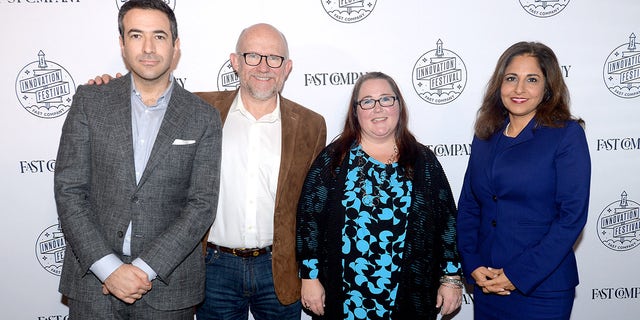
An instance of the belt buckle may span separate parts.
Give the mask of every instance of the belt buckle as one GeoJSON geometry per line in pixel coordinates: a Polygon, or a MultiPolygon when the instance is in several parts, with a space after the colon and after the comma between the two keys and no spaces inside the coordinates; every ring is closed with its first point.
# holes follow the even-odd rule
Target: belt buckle
{"type": "Polygon", "coordinates": [[[247,257],[251,256],[256,257],[260,255],[260,249],[256,249],[238,248],[234,248],[231,253],[235,256],[242,257],[247,257]]]}

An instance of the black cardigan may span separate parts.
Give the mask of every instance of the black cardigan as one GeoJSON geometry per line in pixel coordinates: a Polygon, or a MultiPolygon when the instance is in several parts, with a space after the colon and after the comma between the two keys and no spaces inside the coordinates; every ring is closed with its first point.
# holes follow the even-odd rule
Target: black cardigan
{"type": "MultiPolygon", "coordinates": [[[[392,319],[436,319],[438,309],[435,308],[439,280],[448,261],[458,264],[459,258],[456,246],[455,225],[456,211],[455,202],[446,176],[439,162],[433,152],[423,145],[418,145],[420,151],[414,164],[412,199],[408,221],[405,244],[401,268],[400,282],[392,315],[392,319]]],[[[345,211],[341,203],[344,192],[344,182],[347,171],[339,168],[332,173],[330,169],[334,145],[330,144],[321,152],[308,172],[298,205],[296,242],[297,260],[318,259],[319,278],[325,290],[325,316],[317,319],[343,319],[343,304],[345,297],[342,287],[341,237],[345,219],[345,211]]],[[[340,167],[348,166],[348,156],[346,156],[340,167]]]]}

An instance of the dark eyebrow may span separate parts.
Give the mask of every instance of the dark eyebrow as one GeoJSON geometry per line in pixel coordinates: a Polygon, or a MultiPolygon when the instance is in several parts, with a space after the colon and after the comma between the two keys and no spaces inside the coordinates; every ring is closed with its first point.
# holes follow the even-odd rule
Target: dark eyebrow
{"type": "MultiPolygon", "coordinates": [[[[155,30],[154,29],[153,34],[162,34],[166,36],[168,36],[168,33],[166,31],[162,30],[155,30]]],[[[137,29],[130,29],[127,33],[127,34],[136,33],[145,33],[141,30],[137,29]]]]}
{"type": "MultiPolygon", "coordinates": [[[[533,76],[537,77],[541,77],[541,75],[536,73],[531,73],[526,75],[528,77],[533,76]]],[[[519,76],[515,73],[505,73],[504,76],[510,76],[508,75],[519,76]]]]}

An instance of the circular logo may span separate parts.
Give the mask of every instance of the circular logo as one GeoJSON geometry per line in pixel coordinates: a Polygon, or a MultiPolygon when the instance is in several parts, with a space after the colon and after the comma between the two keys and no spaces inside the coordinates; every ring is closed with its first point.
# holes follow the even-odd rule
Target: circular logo
{"type": "MultiPolygon", "coordinates": [[[[162,0],[173,10],[175,10],[175,2],[178,0],[162,0]]],[[[118,8],[119,9],[120,9],[122,5],[128,1],[129,0],[116,0],[116,4],[118,8]]]]}
{"type": "Polygon", "coordinates": [[[60,276],[63,262],[66,243],[64,236],[58,224],[56,224],[45,229],[39,236],[36,242],[35,251],[36,257],[43,268],[50,273],[57,276],[60,276]]]}
{"type": "Polygon", "coordinates": [[[520,0],[520,4],[525,11],[530,14],[537,17],[542,18],[550,17],[555,15],[559,13],[565,9],[568,4],[570,0],[520,0]]]}
{"type": "Polygon", "coordinates": [[[467,79],[467,75],[466,68],[463,61],[458,55],[451,51],[443,48],[443,44],[442,40],[438,40],[436,49],[429,51],[421,56],[417,61],[413,69],[412,80],[414,88],[418,95],[425,101],[429,103],[439,105],[446,104],[451,102],[461,95],[466,85],[467,79]]]}
{"type": "Polygon", "coordinates": [[[38,60],[26,65],[19,73],[16,80],[15,87],[17,97],[21,104],[29,113],[42,118],[56,118],[66,113],[69,109],[75,89],[75,85],[72,78],[65,68],[54,62],[45,59],[45,55],[43,51],[39,51],[38,56],[38,60]]]}
{"type": "Polygon", "coordinates": [[[217,81],[217,85],[218,91],[230,91],[235,90],[239,87],[240,83],[239,78],[232,66],[230,60],[227,60],[220,69],[218,73],[217,81]]]}
{"type": "Polygon", "coordinates": [[[376,0],[321,0],[321,2],[325,11],[330,17],[339,22],[346,23],[355,23],[361,21],[371,14],[376,4],[376,0]]]}
{"type": "Polygon", "coordinates": [[[629,42],[623,44],[612,51],[606,59],[603,69],[603,78],[606,85],[610,92],[619,97],[624,98],[634,98],[640,96],[640,51],[636,43],[636,36],[633,32],[629,37],[629,42]]]}
{"type": "Polygon", "coordinates": [[[621,193],[621,199],[610,204],[604,208],[597,220],[597,232],[601,242],[608,248],[617,251],[626,251],[634,248],[640,245],[640,205],[636,202],[627,199],[627,192],[621,193]]]}

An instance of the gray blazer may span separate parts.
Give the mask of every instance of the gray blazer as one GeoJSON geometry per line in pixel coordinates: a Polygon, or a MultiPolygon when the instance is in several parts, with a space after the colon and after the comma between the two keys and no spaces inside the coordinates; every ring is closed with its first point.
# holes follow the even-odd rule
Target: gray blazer
{"type": "Polygon", "coordinates": [[[131,77],[128,75],[101,86],[79,86],[63,127],[56,163],[54,186],[59,219],[67,242],[59,291],[70,298],[86,301],[95,301],[102,296],[100,280],[88,270],[94,262],[113,252],[125,261],[129,261],[122,254],[123,239],[130,221],[132,221],[131,258],[141,257],[158,275],[153,282],[153,289],[143,297],[150,306],[162,310],[173,310],[193,306],[204,299],[205,271],[200,241],[213,222],[218,198],[221,139],[221,122],[219,112],[178,85],[174,85],[171,98],[145,170],[138,185],[135,178],[131,117],[131,77]]]}

